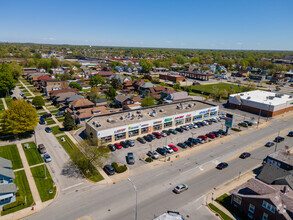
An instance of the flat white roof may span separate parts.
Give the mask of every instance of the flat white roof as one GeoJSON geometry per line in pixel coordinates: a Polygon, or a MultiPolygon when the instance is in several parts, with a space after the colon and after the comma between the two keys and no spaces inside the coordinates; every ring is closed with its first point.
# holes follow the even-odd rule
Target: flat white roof
{"type": "Polygon", "coordinates": [[[240,96],[240,99],[249,101],[254,102],[275,106],[287,103],[289,101],[293,101],[293,97],[289,95],[276,93],[272,92],[265,91],[259,90],[253,90],[255,91],[244,92],[230,95],[231,97],[240,96]]]}

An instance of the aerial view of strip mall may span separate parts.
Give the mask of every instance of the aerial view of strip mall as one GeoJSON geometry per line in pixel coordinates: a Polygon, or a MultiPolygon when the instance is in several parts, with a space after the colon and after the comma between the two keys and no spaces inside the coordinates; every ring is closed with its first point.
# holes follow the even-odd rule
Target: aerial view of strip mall
{"type": "Polygon", "coordinates": [[[0,24],[0,220],[247,220],[293,220],[293,31],[292,20],[293,0],[259,0],[205,0],[176,0],[123,1],[81,0],[63,1],[10,0],[1,3],[0,24]]]}

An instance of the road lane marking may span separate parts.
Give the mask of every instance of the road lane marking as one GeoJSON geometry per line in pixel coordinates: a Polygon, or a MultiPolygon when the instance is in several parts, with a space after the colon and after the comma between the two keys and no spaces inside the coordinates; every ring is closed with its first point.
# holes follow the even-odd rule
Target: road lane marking
{"type": "Polygon", "coordinates": [[[82,182],[77,184],[76,184],[63,189],[61,190],[64,191],[65,191],[74,187],[84,184],[84,182],[82,182]]]}

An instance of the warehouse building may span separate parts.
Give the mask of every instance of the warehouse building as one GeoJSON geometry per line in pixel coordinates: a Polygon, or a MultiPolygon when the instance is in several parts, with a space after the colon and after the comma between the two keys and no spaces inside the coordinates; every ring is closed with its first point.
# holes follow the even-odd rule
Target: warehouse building
{"type": "Polygon", "coordinates": [[[165,129],[175,128],[182,125],[207,119],[213,117],[217,117],[219,108],[216,106],[202,102],[192,100],[178,103],[167,104],[144,108],[137,110],[131,110],[92,117],[86,123],[86,133],[88,137],[94,138],[98,138],[99,145],[104,144],[112,143],[126,139],[132,139],[157,131],[161,131],[165,129]]]}
{"type": "Polygon", "coordinates": [[[262,116],[271,117],[288,112],[293,110],[293,97],[289,95],[282,94],[265,91],[257,90],[246,92],[241,93],[233,94],[229,96],[229,100],[228,102],[230,107],[238,108],[239,109],[250,112],[262,115],[262,116]]]}

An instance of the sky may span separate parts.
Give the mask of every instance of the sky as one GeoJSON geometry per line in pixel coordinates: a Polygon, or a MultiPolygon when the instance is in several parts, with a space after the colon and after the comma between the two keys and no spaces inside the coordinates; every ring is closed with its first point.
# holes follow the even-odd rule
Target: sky
{"type": "Polygon", "coordinates": [[[293,50],[293,20],[292,16],[293,6],[293,0],[143,0],[57,0],[24,0],[1,1],[0,12],[0,42],[23,42],[57,44],[73,44],[82,45],[148,47],[175,48],[220,49],[269,50],[293,50]]]}

